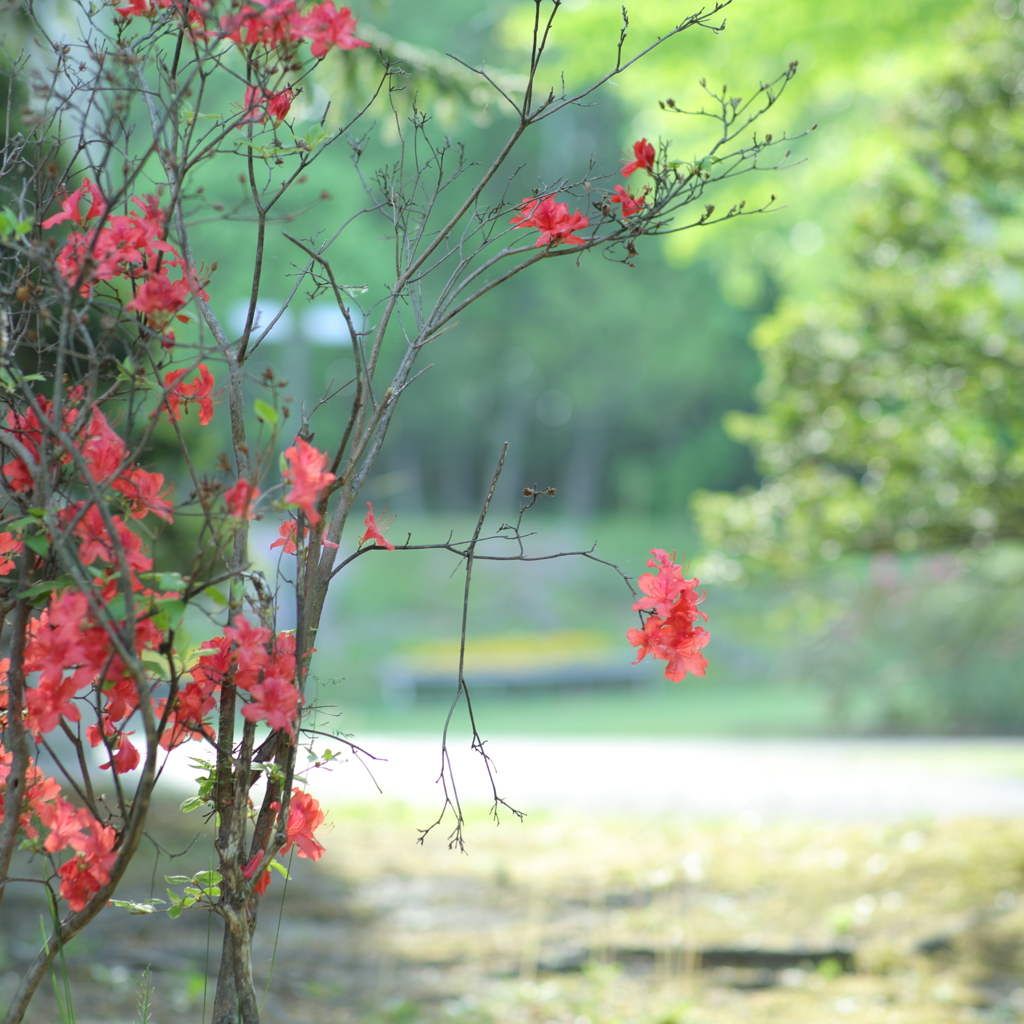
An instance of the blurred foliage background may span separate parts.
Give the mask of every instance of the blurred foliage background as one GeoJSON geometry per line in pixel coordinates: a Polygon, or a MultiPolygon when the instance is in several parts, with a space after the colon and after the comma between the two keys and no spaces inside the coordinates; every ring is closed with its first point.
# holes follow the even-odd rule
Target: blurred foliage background
{"type": "MultiPolygon", "coordinates": [[[[688,544],[702,578],[713,584],[717,653],[708,682],[630,700],[662,702],[641,716],[673,731],[1018,732],[1024,725],[1024,562],[1020,545],[1024,454],[1019,383],[1024,369],[1024,227],[1020,169],[1024,135],[1024,18],[1009,0],[874,6],[752,2],[731,5],[724,33],[688,37],[654,57],[557,140],[556,155],[536,154],[540,169],[594,153],[612,175],[608,153],[640,136],[672,139],[673,155],[685,159],[702,153],[699,119],[673,116],[657,102],[672,97],[678,109],[698,106],[703,76],[743,93],[797,59],[800,72],[763,131],[815,134],[793,145],[799,164],[764,181],[744,179],[719,204],[776,191],[785,208],[712,231],[689,231],[643,248],[637,272],[593,261],[528,280],[473,310],[406,414],[391,477],[425,511],[464,507],[474,488],[451,477],[469,470],[478,492],[497,438],[513,439],[522,481],[563,487],[558,506],[578,526],[588,514],[602,517],[591,531],[634,571],[641,560],[626,546],[684,542],[692,503],[699,532],[688,544]],[[433,457],[421,449],[444,432],[433,457]]],[[[599,71],[610,54],[619,7],[595,1],[564,5],[557,62],[571,84],[599,71]]],[[[487,26],[495,60],[516,68],[531,6],[510,4],[463,24],[487,26]]],[[[674,5],[648,2],[629,16],[633,40],[651,38],[672,16],[674,5]]],[[[595,696],[565,715],[596,730],[623,728],[622,708],[599,715],[595,696]]],[[[529,718],[521,697],[499,720],[529,718]]]]}
{"type": "MultiPolygon", "coordinates": [[[[391,539],[433,540],[465,525],[480,501],[502,440],[511,444],[494,520],[513,515],[524,484],[559,488],[535,520],[544,548],[590,546],[636,575],[650,546],[686,549],[700,578],[712,586],[708,680],[620,695],[495,695],[496,721],[584,730],[792,732],[853,731],[1017,732],[1024,728],[1024,550],[1021,546],[1024,444],[1020,381],[1024,370],[1024,211],[1020,172],[1024,130],[1024,18],[1012,0],[906,0],[898,4],[734,0],[722,32],[685,33],[579,109],[526,137],[507,195],[586,177],[608,190],[635,138],[665,139],[678,160],[699,157],[708,147],[707,122],[677,113],[702,105],[701,78],[741,96],[798,60],[798,75],[760,130],[797,136],[789,169],[741,178],[712,199],[718,206],[779,196],[776,212],[640,243],[636,269],[590,257],[550,262],[484,298],[431,348],[431,369],[407,392],[365,496],[399,514],[391,539]]],[[[468,159],[484,157],[512,127],[500,101],[447,52],[488,68],[510,90],[521,80],[534,5],[516,0],[453,0],[439,7],[402,0],[371,0],[359,10],[361,32],[410,71],[398,111],[426,110],[440,135],[466,141],[468,159]]],[[[456,629],[457,587],[446,559],[395,554],[384,572],[377,556],[359,561],[341,582],[317,667],[325,691],[366,727],[435,728],[439,705],[395,711],[379,705],[379,661],[397,637],[411,646],[456,629]]],[[[623,649],[629,597],[615,580],[561,561],[552,571],[486,575],[470,625],[479,634],[590,628],[623,649]]],[[[378,141],[352,139],[311,169],[304,194],[273,229],[261,308],[267,318],[286,297],[297,252],[282,233],[311,236],[361,199],[350,146],[359,143],[364,172],[394,157],[396,137],[382,103],[378,141]]],[[[348,378],[352,361],[325,306],[300,294],[260,352],[299,403],[348,378]]],[[[210,293],[229,326],[248,292],[244,252],[255,229],[234,214],[244,184],[220,174],[196,200],[195,251],[219,265],[210,293]]],[[[622,6],[607,0],[565,0],[541,84],[579,86],[613,62],[622,6]]],[[[327,100],[339,121],[375,75],[376,53],[329,56],[295,105],[298,133],[314,127],[327,100]]],[[[368,316],[388,277],[386,231],[369,220],[355,224],[337,253],[345,284],[364,286],[368,316]]],[[[629,11],[629,46],[640,48],[688,11],[667,0],[647,0],[629,11]]]]}

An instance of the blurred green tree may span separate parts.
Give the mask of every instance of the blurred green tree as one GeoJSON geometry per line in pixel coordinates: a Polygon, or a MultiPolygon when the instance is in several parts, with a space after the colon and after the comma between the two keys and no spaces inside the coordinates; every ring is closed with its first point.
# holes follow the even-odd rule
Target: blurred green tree
{"type": "Polygon", "coordinates": [[[695,511],[707,541],[727,554],[791,568],[821,557],[831,561],[847,548],[912,550],[966,545],[983,549],[996,538],[1024,538],[1024,407],[1018,399],[1024,379],[1024,196],[1019,185],[1024,136],[1024,19],[1013,4],[986,4],[961,27],[940,71],[882,126],[888,151],[871,177],[854,186],[859,198],[837,250],[848,253],[839,284],[784,299],[753,335],[766,369],[757,393],[763,407],[759,414],[731,414],[726,423],[730,435],[750,445],[765,476],[759,489],[737,495],[704,492],[695,499],[695,511]]]}

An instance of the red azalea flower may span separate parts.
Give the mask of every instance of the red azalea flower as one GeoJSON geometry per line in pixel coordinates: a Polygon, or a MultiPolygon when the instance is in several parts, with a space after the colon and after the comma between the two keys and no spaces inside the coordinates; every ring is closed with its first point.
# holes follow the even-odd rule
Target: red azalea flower
{"type": "Polygon", "coordinates": [[[636,665],[649,654],[654,658],[668,662],[664,675],[671,681],[681,681],[688,673],[703,676],[708,662],[699,652],[711,638],[706,630],[695,625],[697,617],[708,618],[696,608],[704,594],[697,591],[698,579],[684,580],[681,567],[663,549],[652,549],[648,565],[658,570],[657,574],[645,573],[637,581],[645,596],[632,605],[635,611],[651,610],[641,629],[631,628],[627,633],[627,640],[637,651],[636,665]]]}
{"type": "Polygon", "coordinates": [[[641,209],[645,203],[645,194],[635,197],[626,189],[621,185],[616,185],[613,194],[609,197],[609,202],[617,204],[621,204],[621,216],[624,218],[629,217],[641,209]]]}
{"type": "Polygon", "coordinates": [[[269,49],[282,49],[295,36],[294,24],[301,16],[294,0],[272,0],[267,3],[258,2],[255,6],[248,4],[221,19],[221,29],[227,38],[242,46],[262,44],[269,49]]]}
{"type": "Polygon", "coordinates": [[[272,117],[279,125],[287,115],[294,97],[293,90],[287,89],[275,92],[259,87],[247,86],[243,103],[244,115],[238,127],[246,123],[264,123],[272,117]]]}
{"type": "Polygon", "coordinates": [[[312,8],[305,16],[296,18],[292,23],[292,33],[294,37],[306,39],[311,42],[310,50],[313,57],[322,58],[332,46],[342,50],[348,50],[369,46],[368,42],[355,38],[356,20],[348,6],[337,8],[332,0],[326,0],[312,8]]]}
{"type": "Polygon", "coordinates": [[[252,507],[260,494],[260,489],[243,478],[239,478],[234,485],[224,492],[224,496],[229,512],[234,518],[243,519],[252,519],[254,515],[252,507]]]}
{"type": "Polygon", "coordinates": [[[366,529],[359,541],[359,547],[368,540],[372,540],[378,545],[389,550],[395,550],[394,545],[387,540],[382,534],[378,523],[374,515],[372,503],[367,502],[368,512],[364,519],[364,525],[366,529]]]}
{"type": "Polygon", "coordinates": [[[187,303],[191,294],[187,283],[183,278],[173,282],[162,274],[156,274],[143,282],[135,296],[124,308],[137,311],[147,314],[160,313],[175,313],[187,303]]]}
{"type": "Polygon", "coordinates": [[[648,142],[645,137],[633,143],[634,160],[624,165],[621,175],[629,177],[636,170],[645,170],[651,172],[656,155],[654,146],[648,142]]]}
{"type": "Polygon", "coordinates": [[[300,438],[296,438],[294,445],[285,450],[284,457],[288,464],[283,474],[285,480],[292,485],[284,499],[286,503],[300,505],[310,525],[315,527],[321,517],[314,507],[323,489],[335,480],[335,474],[324,471],[328,456],[300,438]]]}
{"type": "Polygon", "coordinates": [[[84,178],[81,186],[76,190],[62,199],[61,212],[43,221],[41,227],[47,229],[67,220],[82,226],[89,220],[104,213],[107,207],[104,198],[97,188],[88,178],[84,178]],[[88,213],[82,215],[80,209],[80,202],[87,191],[92,199],[88,213]]]}
{"type": "Polygon", "coordinates": [[[164,483],[163,474],[149,472],[140,468],[135,468],[128,473],[117,478],[112,484],[112,488],[125,496],[131,509],[131,518],[140,519],[151,513],[173,524],[172,506],[170,500],[173,484],[169,485],[161,494],[160,490],[164,483]]]}
{"type": "Polygon", "coordinates": [[[294,97],[294,93],[290,88],[273,93],[269,93],[267,97],[267,114],[274,119],[279,125],[287,115],[294,97]]]}
{"type": "Polygon", "coordinates": [[[9,532],[2,532],[0,536],[0,576],[7,576],[15,569],[15,562],[8,556],[19,554],[22,550],[22,540],[9,532]]]}
{"type": "Polygon", "coordinates": [[[167,372],[164,381],[169,416],[174,422],[181,419],[181,404],[193,401],[198,403],[200,411],[200,425],[206,426],[212,421],[214,400],[213,390],[215,379],[204,362],[197,365],[198,375],[189,383],[180,383],[188,370],[181,369],[167,372]]]}
{"type": "Polygon", "coordinates": [[[117,856],[114,846],[118,835],[113,828],[102,826],[93,818],[89,826],[89,835],[80,834],[68,843],[78,854],[58,869],[63,881],[60,887],[61,895],[66,898],[72,911],[82,910],[93,895],[110,881],[110,870],[117,856]]]}
{"type": "MultiPolygon", "coordinates": [[[[296,530],[297,524],[295,520],[288,520],[279,526],[279,538],[270,545],[271,550],[277,547],[283,547],[283,554],[293,554],[297,552],[296,530]]],[[[309,530],[303,530],[302,542],[304,543],[309,530]]]]}
{"type": "Polygon", "coordinates": [[[100,410],[93,406],[87,429],[84,433],[81,452],[89,468],[89,476],[98,484],[105,485],[122,470],[127,460],[127,453],[123,440],[110,426],[106,418],[100,410]]]}
{"type": "MultiPolygon", "coordinates": [[[[139,16],[148,17],[153,15],[159,10],[171,7],[173,0],[129,0],[128,6],[116,8],[117,13],[124,18],[139,16]]],[[[198,16],[198,12],[191,10],[187,12],[190,21],[194,21],[198,16]]]]}
{"type": "Polygon", "coordinates": [[[99,766],[103,769],[109,769],[113,764],[113,769],[116,774],[122,774],[134,770],[140,762],[140,753],[128,738],[129,734],[121,733],[113,755],[112,761],[99,766]]]}
{"type": "Polygon", "coordinates": [[[551,244],[556,245],[562,242],[577,245],[585,244],[585,240],[572,232],[589,227],[589,219],[577,210],[570,216],[567,203],[555,203],[553,194],[540,199],[524,198],[520,214],[511,218],[510,222],[517,228],[533,227],[541,231],[535,247],[551,244]]]}
{"type": "Polygon", "coordinates": [[[90,897],[101,887],[84,858],[75,856],[60,867],[58,873],[62,879],[59,890],[61,896],[68,901],[70,909],[76,912],[84,909],[90,897]]]}
{"type": "Polygon", "coordinates": [[[295,686],[289,680],[267,673],[261,683],[256,683],[248,689],[254,699],[242,708],[242,715],[251,722],[266,720],[269,727],[274,731],[283,730],[294,739],[295,735],[294,727],[300,701],[300,696],[295,686]]]}
{"type": "Polygon", "coordinates": [[[688,672],[697,676],[704,676],[708,662],[705,657],[699,653],[699,649],[705,646],[710,638],[708,632],[701,627],[696,627],[686,640],[677,643],[665,671],[665,678],[676,683],[683,680],[688,672]]]}
{"type": "Polygon", "coordinates": [[[37,808],[37,813],[43,825],[51,831],[44,843],[44,850],[53,853],[61,851],[75,838],[80,836],[84,829],[90,826],[92,819],[91,814],[84,808],[77,809],[59,796],[54,803],[42,803],[37,808]]]}
{"type": "MultiPolygon", "coordinates": [[[[253,875],[264,856],[265,850],[259,849],[253,856],[247,864],[242,867],[242,873],[247,880],[251,880],[253,875]]],[[[254,884],[253,889],[254,893],[261,895],[265,894],[271,879],[269,868],[264,870],[260,877],[254,884]]]]}
{"type": "Polygon", "coordinates": [[[235,658],[239,669],[244,672],[261,669],[266,664],[269,657],[266,646],[272,635],[271,630],[261,626],[252,626],[244,616],[240,614],[234,617],[233,626],[223,629],[223,636],[235,644],[235,658]]]}
{"type": "Polygon", "coordinates": [[[289,806],[289,813],[285,831],[289,841],[282,847],[281,854],[286,853],[294,843],[299,849],[299,857],[318,860],[326,850],[314,837],[314,832],[323,823],[325,815],[316,799],[309,794],[295,788],[289,806]]]}

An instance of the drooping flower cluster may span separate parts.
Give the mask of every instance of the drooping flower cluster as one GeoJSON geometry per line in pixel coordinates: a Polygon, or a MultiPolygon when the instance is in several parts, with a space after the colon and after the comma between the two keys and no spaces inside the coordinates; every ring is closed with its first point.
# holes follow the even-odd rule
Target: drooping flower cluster
{"type": "MultiPolygon", "coordinates": [[[[36,765],[30,765],[26,780],[27,784],[20,825],[27,839],[37,839],[40,834],[34,822],[49,830],[42,848],[51,855],[70,848],[75,854],[58,869],[61,896],[67,900],[72,911],[81,911],[91,897],[110,881],[110,870],[116,858],[117,832],[112,828],[101,824],[84,808],[76,808],[60,796],[60,786],[54,779],[46,777],[36,765]]],[[[0,793],[4,789],[10,770],[13,755],[0,745],[0,793]]],[[[0,823],[3,819],[3,801],[0,801],[0,823]]]]}
{"type": "Polygon", "coordinates": [[[111,880],[110,871],[116,859],[117,832],[110,826],[103,826],[85,809],[76,809],[59,797],[53,804],[44,804],[40,810],[40,820],[52,830],[43,847],[49,852],[58,852],[68,846],[75,854],[59,868],[58,873],[61,877],[60,894],[67,900],[71,911],[83,910],[90,898],[111,880]]]}
{"type": "Polygon", "coordinates": [[[56,265],[61,275],[84,296],[91,295],[96,284],[120,279],[130,283],[135,295],[124,308],[140,313],[151,328],[164,334],[167,341],[172,343],[175,335],[165,329],[173,316],[187,323],[188,317],[179,313],[193,294],[208,298],[197,282],[187,278],[185,262],[165,237],[166,211],[161,210],[157,196],[133,197],[132,202],[139,210],[125,214],[111,214],[105,199],[96,185],[86,178],[80,187],[63,198],[60,211],[42,222],[44,230],[69,221],[82,230],[72,230],[56,258],[56,265]],[[82,202],[87,193],[90,201],[87,211],[82,212],[82,202]],[[168,276],[173,269],[181,270],[181,276],[173,280],[168,276]]]}
{"type": "Polygon", "coordinates": [[[534,247],[549,245],[555,246],[562,242],[572,245],[584,245],[586,240],[573,233],[589,226],[589,219],[577,210],[570,216],[567,203],[556,203],[554,194],[539,198],[524,197],[520,214],[509,219],[516,229],[530,227],[538,229],[540,234],[534,247]]]}
{"type": "Polygon", "coordinates": [[[652,559],[648,559],[648,567],[657,569],[657,573],[643,573],[636,582],[645,596],[633,605],[634,611],[649,612],[642,629],[632,628],[627,633],[628,642],[638,650],[637,664],[647,655],[668,662],[664,675],[671,681],[681,681],[688,673],[703,676],[708,662],[699,651],[708,643],[709,635],[704,628],[695,625],[698,615],[706,621],[707,616],[696,607],[705,594],[697,590],[699,579],[683,579],[682,568],[662,549],[651,549],[652,559]]]}

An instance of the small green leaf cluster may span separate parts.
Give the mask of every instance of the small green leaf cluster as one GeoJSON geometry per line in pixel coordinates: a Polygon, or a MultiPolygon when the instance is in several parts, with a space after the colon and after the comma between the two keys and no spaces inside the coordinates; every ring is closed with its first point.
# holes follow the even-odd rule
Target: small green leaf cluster
{"type": "Polygon", "coordinates": [[[214,765],[199,758],[190,758],[193,770],[204,772],[195,778],[199,788],[197,794],[184,799],[180,807],[181,812],[187,813],[211,803],[214,794],[216,773],[214,765]]]}
{"type": "Polygon", "coordinates": [[[166,889],[171,902],[166,913],[171,919],[179,917],[182,911],[196,905],[204,905],[212,910],[221,894],[220,883],[223,877],[220,873],[208,869],[193,876],[177,875],[165,875],[165,881],[170,885],[184,885],[184,895],[180,895],[171,888],[166,889]]]}
{"type": "Polygon", "coordinates": [[[29,233],[35,224],[32,218],[21,219],[10,207],[0,208],[0,240],[7,241],[13,238],[19,238],[29,233]]]}

